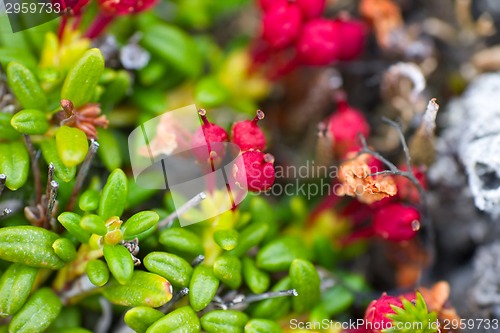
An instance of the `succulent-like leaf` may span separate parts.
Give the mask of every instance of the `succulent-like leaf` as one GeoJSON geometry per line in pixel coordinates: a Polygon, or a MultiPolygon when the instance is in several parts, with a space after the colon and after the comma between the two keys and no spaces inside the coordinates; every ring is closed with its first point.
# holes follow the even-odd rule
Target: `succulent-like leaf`
{"type": "Polygon", "coordinates": [[[17,131],[23,134],[35,135],[38,134],[44,134],[49,128],[49,123],[45,113],[39,110],[33,109],[27,109],[19,112],[14,115],[11,120],[11,126],[17,131]]]}
{"type": "Polygon", "coordinates": [[[96,48],[87,51],[76,63],[70,70],[64,82],[61,93],[61,99],[68,99],[73,103],[76,108],[90,101],[94,95],[95,89],[104,70],[104,58],[100,50],[96,48]]]}
{"type": "Polygon", "coordinates": [[[110,282],[103,290],[105,297],[112,302],[119,305],[128,306],[143,306],[158,307],[168,302],[172,297],[172,286],[168,281],[159,275],[142,271],[134,271],[131,279],[124,285],[119,284],[118,282],[110,282]]]}
{"type": "Polygon", "coordinates": [[[188,287],[193,271],[193,268],[187,261],[180,257],[170,253],[162,252],[150,252],[143,260],[144,265],[149,271],[164,277],[171,282],[174,287],[188,287]]]}
{"type": "Polygon", "coordinates": [[[6,143],[0,143],[0,173],[7,175],[6,186],[12,190],[16,190],[23,186],[27,180],[29,171],[29,165],[30,163],[28,151],[23,143],[19,141],[14,141],[6,143]]]}
{"type": "Polygon", "coordinates": [[[14,226],[8,227],[0,228],[0,259],[23,264],[28,266],[35,267],[55,269],[59,269],[63,267],[64,263],[58,255],[54,251],[52,245],[60,236],[45,229],[39,227],[29,226],[14,226]]]}
{"type": "Polygon", "coordinates": [[[20,63],[12,62],[7,67],[7,77],[9,86],[12,91],[24,109],[35,109],[45,111],[47,111],[47,106],[48,104],[46,95],[39,83],[34,73],[26,67],[20,63]]]}

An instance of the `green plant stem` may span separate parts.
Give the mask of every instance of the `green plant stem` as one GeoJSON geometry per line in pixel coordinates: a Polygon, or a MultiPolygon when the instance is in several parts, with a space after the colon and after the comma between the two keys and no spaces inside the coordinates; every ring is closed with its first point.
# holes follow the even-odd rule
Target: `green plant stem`
{"type": "Polygon", "coordinates": [[[35,150],[30,136],[25,134],[24,133],[23,138],[26,146],[30,157],[31,162],[31,166],[34,179],[35,193],[36,197],[35,202],[40,204],[42,195],[41,182],[41,178],[40,171],[38,167],[38,160],[37,155],[35,150]]]}
{"type": "Polygon", "coordinates": [[[87,175],[92,161],[99,147],[99,143],[95,140],[91,140],[90,147],[77,175],[70,199],[66,208],[66,211],[72,211],[76,203],[76,200],[81,189],[84,181],[87,175]]]}

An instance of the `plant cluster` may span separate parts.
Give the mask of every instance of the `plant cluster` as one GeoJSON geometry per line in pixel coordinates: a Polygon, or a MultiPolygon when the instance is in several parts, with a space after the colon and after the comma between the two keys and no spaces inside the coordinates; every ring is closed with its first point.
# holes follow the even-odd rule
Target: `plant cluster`
{"type": "MultiPolygon", "coordinates": [[[[261,10],[261,30],[248,41],[237,37],[223,45],[206,31],[244,4],[244,0],[208,1],[177,0],[173,8],[170,1],[141,0],[58,1],[66,11],[61,18],[0,40],[1,87],[0,114],[0,332],[82,333],[87,332],[224,332],[267,333],[288,332],[291,317],[303,322],[341,321],[362,311],[367,323],[389,323],[382,332],[363,327],[356,332],[372,333],[393,332],[397,323],[420,322],[425,324],[456,316],[448,301],[449,287],[444,281],[428,290],[417,283],[429,261],[425,246],[433,244],[432,226],[427,209],[425,165],[432,162],[433,152],[420,148],[433,139],[437,104],[432,100],[415,134],[388,119],[404,149],[388,159],[366,143],[373,131],[365,113],[348,102],[346,93],[335,87],[337,110],[322,123],[318,141],[328,147],[327,155],[338,165],[340,190],[311,202],[300,196],[267,200],[258,194],[269,190],[277,180],[273,143],[262,127],[264,112],[255,110],[289,72],[310,66],[322,69],[361,57],[370,26],[380,40],[385,32],[374,19],[366,23],[342,12],[333,19],[324,17],[326,0],[260,0],[253,4],[261,10]],[[227,145],[238,146],[240,160],[230,172],[235,183],[251,192],[238,206],[206,221],[201,218],[215,211],[202,192],[181,207],[174,207],[171,192],[143,188],[134,180],[126,139],[131,130],[168,111],[194,103],[212,110],[210,122],[204,109],[199,110],[201,125],[185,139],[198,166],[208,173],[223,166],[227,145]],[[376,301],[364,275],[350,271],[349,263],[364,253],[368,243],[377,241],[401,257],[393,260],[399,286],[413,291],[384,294],[376,301]],[[204,221],[183,227],[178,218],[188,209],[191,219],[204,221]],[[166,17],[164,8],[172,9],[172,17],[166,17]]],[[[149,143],[156,155],[170,155],[163,145],[165,136],[172,137],[171,127],[159,128],[157,140],[149,143]]],[[[223,201],[221,192],[206,184],[210,195],[223,201]]],[[[275,114],[266,111],[270,131],[275,114]]],[[[426,326],[416,333],[438,332],[426,326]]]]}

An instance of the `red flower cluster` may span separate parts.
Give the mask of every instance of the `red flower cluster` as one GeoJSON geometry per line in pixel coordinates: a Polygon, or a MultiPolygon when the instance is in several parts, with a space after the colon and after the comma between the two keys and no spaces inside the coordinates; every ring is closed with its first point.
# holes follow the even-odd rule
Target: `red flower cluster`
{"type": "Polygon", "coordinates": [[[225,147],[223,143],[230,141],[239,146],[242,152],[241,159],[234,165],[233,174],[235,182],[242,185],[246,184],[248,190],[256,192],[265,191],[273,185],[275,178],[274,157],[261,151],[266,148],[266,139],[264,133],[257,124],[259,120],[264,119],[264,113],[259,110],[256,116],[252,121],[247,120],[234,123],[231,130],[231,139],[225,129],[208,121],[205,110],[200,110],[199,112],[203,122],[202,126],[197,130],[192,139],[195,155],[199,163],[209,163],[213,167],[224,157],[225,151],[225,147]],[[204,147],[208,146],[208,150],[204,147]]]}
{"type": "Polygon", "coordinates": [[[262,38],[257,41],[254,56],[256,62],[264,63],[270,61],[278,64],[286,54],[292,53],[293,57],[283,70],[290,69],[298,65],[324,66],[337,61],[346,61],[354,59],[362,53],[364,47],[366,32],[364,24],[360,21],[344,17],[340,17],[332,20],[321,17],[326,5],[326,0],[297,0],[293,1],[283,0],[259,0],[259,5],[263,13],[262,24],[262,38]]]}
{"type": "MultiPolygon", "coordinates": [[[[420,228],[420,212],[411,205],[420,202],[420,196],[416,186],[403,176],[390,176],[397,189],[397,194],[373,203],[354,201],[344,207],[341,213],[352,218],[354,225],[363,225],[368,219],[372,222],[369,230],[363,230],[354,234],[352,239],[369,236],[376,236],[385,240],[397,242],[410,240],[414,238],[420,228]]],[[[348,104],[345,94],[337,93],[337,111],[327,121],[327,128],[332,139],[333,155],[340,160],[350,160],[360,149],[359,134],[366,138],[370,133],[370,127],[363,113],[348,104]]],[[[371,156],[366,161],[366,166],[372,174],[385,170],[383,163],[371,156]]],[[[413,172],[423,187],[427,188],[426,174],[418,168],[414,167],[413,172]]],[[[405,167],[400,168],[404,171],[405,167]]]]}

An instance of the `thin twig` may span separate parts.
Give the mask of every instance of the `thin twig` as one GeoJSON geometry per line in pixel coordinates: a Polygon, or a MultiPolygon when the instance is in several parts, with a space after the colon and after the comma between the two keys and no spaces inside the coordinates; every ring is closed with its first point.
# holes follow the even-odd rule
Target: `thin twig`
{"type": "Polygon", "coordinates": [[[58,294],[64,304],[66,305],[70,303],[73,298],[83,295],[97,288],[89,279],[87,275],[84,274],[74,281],[68,289],[63,290],[58,294]]]}
{"type": "Polygon", "coordinates": [[[1,196],[5,187],[6,182],[7,178],[5,174],[0,174],[0,196],[1,196]]]}
{"type": "Polygon", "coordinates": [[[176,303],[189,294],[189,288],[185,288],[181,289],[173,295],[171,300],[158,309],[160,311],[164,313],[168,313],[173,307],[176,303]]]}
{"type": "Polygon", "coordinates": [[[191,265],[193,268],[199,265],[205,260],[205,256],[203,255],[199,255],[193,259],[191,263],[191,265]]]}
{"type": "Polygon", "coordinates": [[[257,302],[263,300],[274,298],[290,296],[298,296],[297,290],[293,289],[289,289],[291,290],[286,290],[274,292],[269,292],[261,294],[254,295],[250,295],[245,298],[244,302],[247,303],[257,302]]]}
{"type": "Polygon", "coordinates": [[[23,137],[26,146],[30,157],[31,162],[31,166],[34,179],[35,190],[36,198],[35,203],[41,203],[42,191],[40,171],[38,167],[38,158],[31,139],[29,135],[24,134],[23,137]]]}
{"type": "Polygon", "coordinates": [[[52,180],[49,185],[48,188],[48,194],[46,198],[47,202],[46,212],[45,218],[46,216],[46,221],[47,225],[46,227],[50,226],[54,229],[55,229],[53,224],[52,223],[52,216],[54,208],[56,202],[57,194],[59,186],[58,182],[52,180]]]}
{"type": "Polygon", "coordinates": [[[8,208],[6,208],[0,212],[0,218],[6,217],[7,216],[11,214],[12,212],[12,210],[8,208]]]}
{"type": "Polygon", "coordinates": [[[71,196],[67,206],[66,211],[72,211],[76,203],[76,199],[86,177],[92,161],[99,147],[99,143],[92,139],[90,145],[89,149],[85,158],[80,168],[76,178],[75,184],[73,188],[71,196]]]}
{"type": "Polygon", "coordinates": [[[171,214],[158,223],[158,229],[160,230],[166,228],[170,228],[175,219],[176,219],[187,211],[195,207],[201,203],[206,197],[206,194],[203,192],[201,192],[198,194],[183,205],[177,209],[171,214]]]}
{"type": "Polygon", "coordinates": [[[365,153],[369,154],[383,162],[390,170],[388,170],[371,174],[370,176],[374,176],[380,174],[402,176],[408,179],[418,190],[420,198],[420,208],[422,224],[425,228],[427,237],[428,247],[431,257],[435,255],[435,232],[434,228],[428,207],[426,192],[416,177],[413,171],[409,150],[402,128],[398,123],[383,117],[383,121],[397,130],[404,152],[407,169],[406,171],[401,170],[394,164],[377,152],[368,147],[366,140],[361,134],[360,139],[362,147],[358,155],[365,153]]]}

